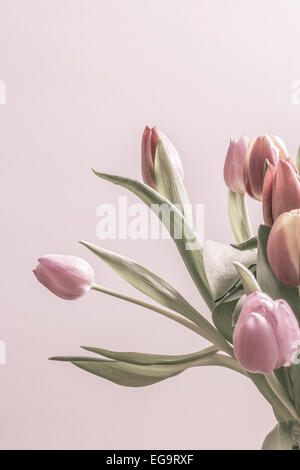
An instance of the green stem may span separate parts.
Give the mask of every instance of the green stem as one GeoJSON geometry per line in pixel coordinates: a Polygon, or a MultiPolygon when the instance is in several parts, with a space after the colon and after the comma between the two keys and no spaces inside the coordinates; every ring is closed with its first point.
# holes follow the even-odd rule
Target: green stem
{"type": "Polygon", "coordinates": [[[293,419],[299,423],[300,423],[300,419],[298,414],[291,400],[283,386],[280,383],[273,373],[270,374],[265,376],[268,383],[273,391],[284,405],[289,412],[293,418],[293,419]]]}
{"type": "Polygon", "coordinates": [[[246,194],[237,195],[239,196],[239,199],[241,212],[244,222],[245,228],[247,235],[248,239],[252,238],[253,234],[251,223],[249,216],[247,204],[246,199],[246,194]]]}
{"type": "Polygon", "coordinates": [[[201,336],[202,336],[202,330],[196,325],[190,321],[175,314],[165,309],[159,307],[155,305],[132,297],[112,290],[101,286],[96,284],[95,284],[90,288],[92,289],[120,299],[143,307],[154,311],[164,316],[173,320],[182,325],[201,336]]]}
{"type": "Polygon", "coordinates": [[[286,422],[294,420],[293,416],[287,408],[283,401],[279,398],[277,394],[270,385],[265,375],[257,373],[249,373],[248,374],[250,378],[253,382],[257,388],[264,397],[270,404],[276,412],[279,417],[280,417],[281,421],[286,422]]]}
{"type": "Polygon", "coordinates": [[[188,304],[187,305],[188,312],[186,309],[185,315],[189,316],[191,320],[187,320],[176,315],[166,310],[149,303],[120,293],[103,287],[95,284],[91,287],[94,290],[107,294],[134,304],[139,305],[157,312],[169,318],[170,318],[195,332],[209,341],[223,351],[233,357],[233,351],[231,346],[225,339],[214,327],[210,322],[200,315],[198,311],[188,304]]]}

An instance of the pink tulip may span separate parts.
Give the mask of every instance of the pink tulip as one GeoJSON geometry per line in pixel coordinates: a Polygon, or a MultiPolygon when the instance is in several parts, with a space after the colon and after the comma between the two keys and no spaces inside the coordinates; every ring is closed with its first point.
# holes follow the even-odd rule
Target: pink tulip
{"type": "Polygon", "coordinates": [[[289,156],[287,148],[283,140],[279,137],[274,135],[270,135],[272,142],[279,151],[279,158],[283,160],[285,160],[289,158],[289,156]]]}
{"type": "Polygon", "coordinates": [[[298,287],[300,286],[300,211],[299,209],[281,214],[276,220],[271,230],[270,235],[268,240],[267,251],[269,262],[274,273],[279,280],[284,284],[289,286],[298,287]]]}
{"type": "Polygon", "coordinates": [[[300,330],[296,317],[286,301],[282,300],[273,300],[264,293],[255,292],[247,297],[244,303],[234,331],[233,338],[234,352],[237,359],[244,369],[252,372],[268,374],[282,366],[290,366],[300,345],[300,330]]]}
{"type": "Polygon", "coordinates": [[[272,204],[273,184],[275,175],[277,170],[275,166],[271,165],[267,168],[264,179],[263,190],[263,211],[264,223],[268,226],[272,226],[274,221],[273,217],[272,204]]]}
{"type": "Polygon", "coordinates": [[[146,184],[156,190],[155,167],[155,157],[158,141],[160,140],[173,166],[177,171],[183,179],[183,169],[182,165],[181,160],[176,149],[172,143],[162,131],[155,127],[151,129],[146,125],[142,138],[142,153],[141,151],[142,159],[141,161],[142,165],[142,176],[145,183],[146,184]]]}
{"type": "Polygon", "coordinates": [[[265,176],[263,192],[263,206],[264,220],[266,225],[272,226],[273,222],[284,212],[288,212],[294,209],[300,209],[300,179],[298,171],[290,158],[284,161],[280,159],[277,169],[273,167],[269,167],[265,176]]]}
{"type": "Polygon", "coordinates": [[[246,160],[245,178],[248,180],[246,186],[248,194],[255,199],[262,200],[264,174],[264,170],[266,161],[267,159],[272,166],[277,166],[279,159],[280,151],[274,144],[270,136],[267,135],[257,138],[252,142],[247,153],[246,160]]]}
{"type": "Polygon", "coordinates": [[[66,300],[74,300],[84,295],[92,286],[94,277],[94,272],[91,266],[84,260],[76,256],[56,255],[47,255],[39,258],[39,263],[35,270],[33,271],[37,279],[54,294],[66,300]]]}
{"type": "Polygon", "coordinates": [[[226,184],[230,190],[234,192],[239,194],[243,194],[246,192],[244,180],[244,169],[245,165],[246,153],[249,143],[250,139],[246,136],[242,136],[239,140],[234,139],[230,141],[228,149],[224,166],[224,179],[226,184]]]}

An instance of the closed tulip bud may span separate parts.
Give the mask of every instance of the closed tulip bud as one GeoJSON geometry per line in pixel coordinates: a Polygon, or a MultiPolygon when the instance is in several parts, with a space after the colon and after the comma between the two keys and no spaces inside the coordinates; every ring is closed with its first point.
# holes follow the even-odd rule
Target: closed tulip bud
{"type": "Polygon", "coordinates": [[[274,144],[270,136],[266,135],[265,136],[259,137],[254,140],[249,147],[246,158],[245,175],[247,182],[246,186],[248,194],[256,200],[262,200],[263,188],[264,172],[266,160],[268,160],[271,165],[276,166],[278,165],[280,151],[274,144]]]}
{"type": "Polygon", "coordinates": [[[287,302],[283,300],[273,300],[264,293],[255,292],[247,297],[243,304],[243,306],[234,330],[233,338],[234,352],[237,359],[242,366],[248,371],[258,373],[269,374],[273,371],[283,366],[287,367],[291,365],[298,349],[300,345],[300,330],[296,317],[287,302]]]}
{"type": "Polygon", "coordinates": [[[183,169],[182,165],[181,160],[176,149],[172,143],[168,138],[162,131],[155,127],[151,129],[146,125],[142,138],[142,146],[141,150],[142,160],[141,159],[142,167],[142,176],[145,183],[146,184],[154,189],[158,188],[155,176],[155,159],[158,142],[160,140],[169,159],[171,163],[183,180],[183,169]]]}
{"type": "Polygon", "coordinates": [[[244,172],[246,153],[249,143],[250,139],[246,136],[242,136],[239,140],[234,139],[230,141],[228,149],[224,166],[224,179],[227,186],[230,190],[234,192],[239,194],[243,194],[246,192],[244,180],[244,172]]]}
{"type": "Polygon", "coordinates": [[[288,151],[284,142],[281,138],[277,136],[271,135],[270,137],[272,141],[275,146],[279,151],[279,158],[283,160],[285,160],[289,158],[289,156],[288,151]]]}
{"type": "Polygon", "coordinates": [[[263,212],[265,224],[271,227],[273,223],[283,212],[288,212],[294,209],[300,209],[300,179],[298,171],[291,159],[284,160],[286,161],[280,160],[277,168],[272,166],[268,167],[265,176],[263,190],[263,212]]]}
{"type": "Polygon", "coordinates": [[[267,251],[269,262],[274,273],[279,280],[284,284],[289,286],[298,287],[300,286],[300,211],[299,209],[281,214],[276,220],[271,230],[268,241],[267,251]]]}
{"type": "Polygon", "coordinates": [[[39,258],[39,264],[33,272],[38,280],[53,293],[59,297],[66,300],[74,300],[84,295],[92,286],[94,278],[94,272],[91,266],[84,260],[76,256],[56,255],[47,255],[39,258]]]}

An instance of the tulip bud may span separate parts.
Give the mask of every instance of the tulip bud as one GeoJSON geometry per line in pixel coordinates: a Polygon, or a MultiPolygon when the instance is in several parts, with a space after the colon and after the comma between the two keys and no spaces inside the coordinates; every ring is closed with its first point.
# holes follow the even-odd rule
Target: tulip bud
{"type": "Polygon", "coordinates": [[[244,194],[246,190],[244,182],[244,171],[246,154],[247,148],[249,144],[250,139],[246,136],[242,136],[239,140],[234,139],[230,141],[228,149],[224,166],[224,179],[226,184],[230,190],[236,193],[240,194],[244,194]]]}
{"type": "Polygon", "coordinates": [[[287,302],[283,300],[273,300],[264,293],[255,292],[247,297],[244,303],[235,328],[233,336],[234,353],[238,361],[246,370],[258,373],[269,374],[274,370],[284,366],[290,366],[300,345],[300,330],[296,317],[287,302]]]}
{"type": "Polygon", "coordinates": [[[246,186],[248,194],[255,199],[262,200],[264,174],[264,170],[266,161],[267,159],[271,165],[276,166],[278,165],[280,151],[274,144],[270,136],[266,135],[261,137],[256,138],[249,148],[246,156],[245,175],[247,182],[246,186]]]}
{"type": "Polygon", "coordinates": [[[94,277],[94,272],[91,266],[84,260],[76,256],[56,255],[47,255],[39,258],[39,263],[35,270],[33,271],[37,279],[54,294],[66,300],[74,300],[84,295],[92,286],[94,277]]]}
{"type": "Polygon", "coordinates": [[[269,165],[265,174],[263,188],[263,211],[264,223],[268,226],[272,226],[274,221],[273,216],[272,205],[273,185],[274,179],[276,172],[276,167],[272,165],[269,165]]]}
{"type": "Polygon", "coordinates": [[[142,138],[142,161],[142,176],[145,183],[146,184],[154,189],[158,188],[155,176],[155,157],[158,141],[160,140],[170,161],[173,166],[177,171],[183,180],[183,169],[182,165],[181,160],[176,149],[172,143],[162,131],[155,127],[151,129],[146,125],[142,138]]]}
{"type": "Polygon", "coordinates": [[[272,142],[279,151],[279,158],[283,160],[285,160],[289,158],[289,156],[288,151],[284,142],[280,137],[273,135],[270,136],[272,142]]]}
{"type": "Polygon", "coordinates": [[[300,286],[300,211],[299,209],[281,214],[276,220],[271,230],[268,241],[267,250],[268,258],[272,269],[277,278],[284,284],[289,286],[298,287],[300,286]]]}

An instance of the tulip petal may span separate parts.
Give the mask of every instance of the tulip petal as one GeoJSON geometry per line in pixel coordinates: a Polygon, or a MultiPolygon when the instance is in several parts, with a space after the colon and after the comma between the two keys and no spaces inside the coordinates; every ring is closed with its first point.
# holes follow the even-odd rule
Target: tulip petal
{"type": "Polygon", "coordinates": [[[39,264],[33,272],[38,280],[54,294],[66,300],[74,300],[85,294],[90,288],[93,282],[94,276],[94,272],[90,265],[84,260],[78,257],[61,255],[47,255],[39,258],[39,264]]]}
{"type": "Polygon", "coordinates": [[[278,360],[278,348],[276,338],[272,327],[264,317],[257,313],[254,312],[247,315],[247,318],[241,319],[241,314],[235,328],[233,338],[234,348],[234,352],[240,364],[248,371],[267,374],[271,373],[276,367],[278,360]]]}
{"type": "Polygon", "coordinates": [[[300,208],[300,180],[298,174],[294,170],[292,166],[286,161],[280,160],[278,166],[276,174],[274,178],[273,190],[272,199],[272,204],[273,218],[274,220],[282,214],[282,213],[291,211],[291,210],[300,208]]]}
{"type": "Polygon", "coordinates": [[[269,165],[265,174],[263,188],[263,214],[264,222],[266,225],[271,227],[273,225],[272,202],[273,183],[276,172],[276,167],[272,166],[274,165],[269,165]]]}
{"type": "Polygon", "coordinates": [[[143,179],[146,184],[156,190],[155,174],[154,165],[155,153],[158,140],[157,132],[153,129],[151,129],[146,125],[142,138],[141,157],[141,161],[142,175],[143,179]]]}
{"type": "Polygon", "coordinates": [[[275,222],[270,233],[267,249],[268,258],[272,269],[277,278],[284,284],[289,286],[298,287],[300,283],[300,210],[295,210],[290,212],[282,214],[275,222]]]}
{"type": "Polygon", "coordinates": [[[251,152],[249,157],[248,170],[249,183],[251,188],[251,191],[254,195],[257,200],[261,200],[262,196],[264,173],[264,169],[266,160],[268,160],[271,165],[277,166],[279,159],[279,151],[272,142],[271,138],[267,135],[265,135],[256,139],[251,149],[251,152]]]}

